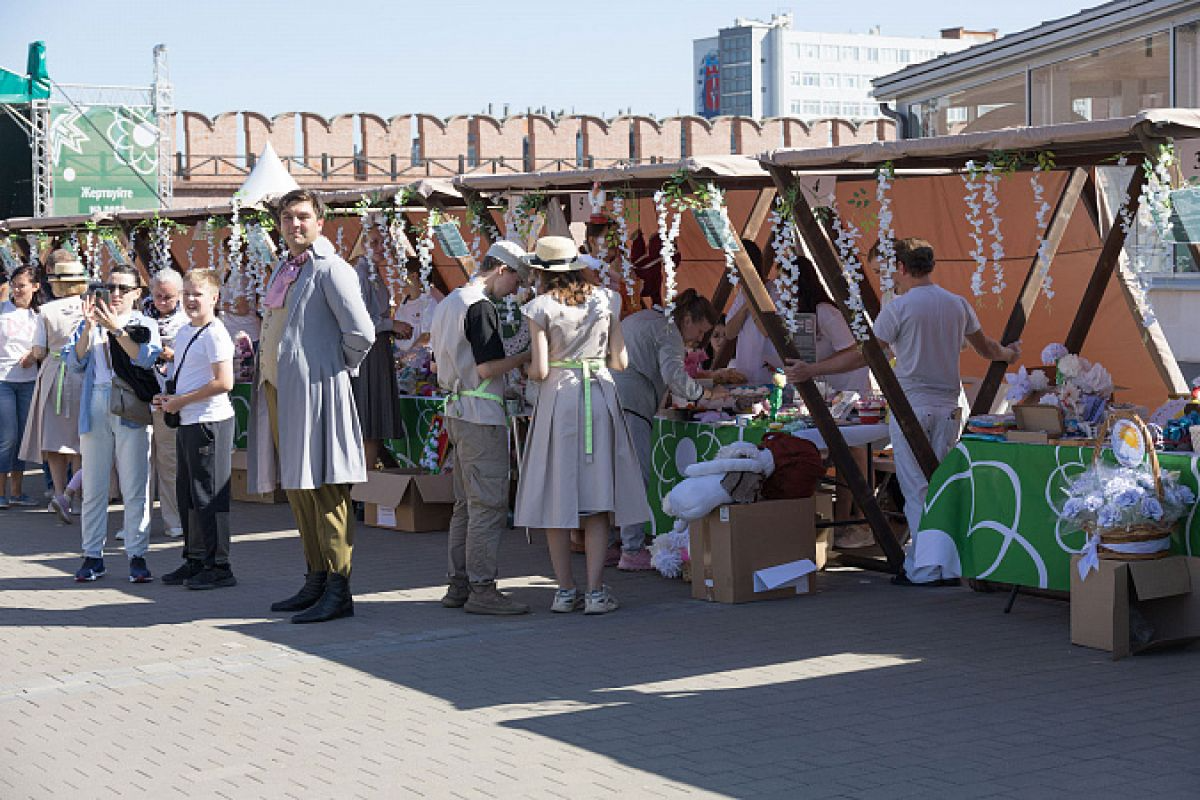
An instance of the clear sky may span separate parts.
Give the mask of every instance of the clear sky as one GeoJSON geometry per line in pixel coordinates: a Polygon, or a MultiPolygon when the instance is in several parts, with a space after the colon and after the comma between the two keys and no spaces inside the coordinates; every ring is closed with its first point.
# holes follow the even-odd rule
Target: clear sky
{"type": "Polygon", "coordinates": [[[766,19],[782,10],[795,13],[795,29],[860,33],[877,24],[885,35],[937,36],[940,29],[959,26],[1013,33],[1100,4],[1094,0],[1011,0],[1002,3],[878,0],[781,4],[754,0],[499,0],[481,1],[263,0],[0,0],[0,65],[23,73],[28,42],[45,40],[50,76],[61,83],[148,85],[152,79],[152,47],[166,43],[177,108],[205,112],[252,110],[267,114],[293,110],[325,113],[373,112],[382,115],[420,111],[438,114],[479,113],[492,103],[497,114],[507,102],[514,113],[532,107],[610,115],[624,108],[663,115],[691,111],[691,42],[731,25],[736,16],[766,19]]]}

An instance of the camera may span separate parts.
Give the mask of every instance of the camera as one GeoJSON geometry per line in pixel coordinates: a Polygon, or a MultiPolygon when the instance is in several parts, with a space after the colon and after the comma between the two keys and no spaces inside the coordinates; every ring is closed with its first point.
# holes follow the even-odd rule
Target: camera
{"type": "MultiPolygon", "coordinates": [[[[164,412],[163,421],[166,426],[173,429],[180,427],[181,423],[181,415],[177,412],[164,412]]],[[[165,393],[168,395],[174,395],[176,390],[176,381],[172,378],[165,381],[165,393]]]]}

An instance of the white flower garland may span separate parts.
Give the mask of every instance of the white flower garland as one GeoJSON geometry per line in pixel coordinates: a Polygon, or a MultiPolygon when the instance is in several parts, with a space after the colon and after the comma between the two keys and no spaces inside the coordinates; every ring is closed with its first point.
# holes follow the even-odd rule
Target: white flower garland
{"type": "Polygon", "coordinates": [[[800,328],[796,312],[799,289],[799,267],[796,249],[797,235],[794,220],[789,217],[784,218],[785,202],[781,196],[777,196],[769,217],[772,227],[771,245],[776,257],[776,262],[779,266],[779,278],[776,284],[779,288],[778,311],[790,335],[797,333],[800,328]]]}
{"type": "Polygon", "coordinates": [[[889,193],[894,177],[894,170],[889,165],[876,171],[876,197],[879,204],[878,219],[879,231],[878,240],[880,293],[885,296],[894,292],[894,277],[897,267],[895,248],[895,232],[893,226],[894,217],[891,208],[891,198],[889,193]]]}
{"type": "Polygon", "coordinates": [[[335,248],[340,258],[345,259],[344,234],[344,227],[339,225],[336,236],[335,248]]]}
{"type": "MultiPolygon", "coordinates": [[[[404,272],[401,263],[403,256],[402,245],[396,241],[395,222],[389,223],[385,220],[375,219],[370,217],[370,224],[378,228],[381,237],[385,262],[384,272],[390,300],[393,305],[397,304],[397,299],[402,291],[404,284],[403,276],[404,272]]],[[[369,281],[378,282],[378,276],[373,257],[370,257],[368,273],[369,281]]]]}
{"type": "Polygon", "coordinates": [[[1163,145],[1160,150],[1159,157],[1153,160],[1152,165],[1147,170],[1147,179],[1143,185],[1141,196],[1141,206],[1149,212],[1161,240],[1164,244],[1172,241],[1173,233],[1170,219],[1172,210],[1170,197],[1171,185],[1170,167],[1175,161],[1175,153],[1172,145],[1163,145]]]}
{"type": "MultiPolygon", "coordinates": [[[[1135,305],[1141,315],[1141,322],[1144,328],[1148,328],[1156,324],[1157,320],[1148,294],[1149,282],[1146,276],[1145,258],[1140,250],[1135,247],[1131,280],[1127,285],[1135,305]]],[[[1149,207],[1154,200],[1154,195],[1159,192],[1158,188],[1149,188],[1150,183],[1156,183],[1164,173],[1167,177],[1166,183],[1169,188],[1169,173],[1160,172],[1158,163],[1148,169],[1145,161],[1143,166],[1135,167],[1145,169],[1149,173],[1147,182],[1143,185],[1139,198],[1139,209],[1149,207]]],[[[1136,214],[1129,206],[1129,197],[1127,193],[1122,197],[1117,213],[1123,233],[1127,240],[1135,225],[1136,214]]],[[[1157,228],[1160,216],[1168,220],[1169,228],[1169,213],[1162,214],[1151,208],[1149,211],[1157,228]]],[[[1129,162],[1123,154],[1116,164],[1123,168],[1129,162]]]]}
{"type": "Polygon", "coordinates": [[[438,474],[441,470],[441,465],[439,457],[439,442],[442,430],[443,423],[441,415],[435,415],[431,423],[429,434],[425,440],[419,466],[431,474],[438,474]]]}
{"type": "Polygon", "coordinates": [[[96,236],[94,231],[88,230],[85,236],[85,251],[88,265],[98,264],[99,260],[101,246],[96,236]]]}
{"type": "Polygon", "coordinates": [[[479,263],[482,257],[482,238],[485,234],[492,243],[500,240],[499,232],[491,221],[484,219],[472,208],[469,221],[469,227],[473,234],[470,250],[475,261],[479,263]]]}
{"type": "Polygon", "coordinates": [[[664,191],[660,190],[654,193],[654,200],[661,243],[661,254],[663,274],[663,294],[664,312],[669,318],[673,314],[677,287],[674,262],[675,242],[679,234],[682,215],[681,210],[669,208],[664,191]]]}
{"type": "Polygon", "coordinates": [[[613,214],[617,225],[619,241],[618,247],[620,256],[622,277],[626,288],[627,295],[632,298],[635,292],[633,267],[630,255],[630,243],[628,233],[628,222],[625,216],[625,202],[623,196],[617,195],[612,200],[613,214]]]}
{"type": "MultiPolygon", "coordinates": [[[[104,241],[105,252],[107,252],[109,259],[116,263],[120,263],[124,260],[118,242],[114,239],[109,239],[104,241]]],[[[97,258],[95,264],[89,264],[89,273],[93,279],[98,279],[100,272],[102,258],[97,258]]]]}
{"type": "Polygon", "coordinates": [[[993,294],[1000,296],[1006,287],[1003,261],[1005,253],[1001,228],[1001,217],[999,213],[999,199],[997,190],[1001,177],[996,165],[989,161],[984,166],[984,203],[991,221],[990,235],[992,239],[991,252],[993,271],[993,284],[991,290],[993,294]]]}
{"type": "Polygon", "coordinates": [[[983,296],[983,278],[987,265],[987,259],[984,249],[984,242],[982,208],[979,198],[980,183],[977,179],[977,166],[972,159],[965,164],[965,172],[961,175],[966,191],[964,198],[967,207],[966,220],[970,228],[969,236],[974,243],[969,253],[976,264],[971,279],[971,291],[977,297],[983,296]]]}
{"type": "Polygon", "coordinates": [[[837,211],[836,206],[831,204],[832,221],[836,236],[836,243],[842,265],[843,276],[847,285],[848,294],[846,305],[854,313],[849,325],[856,340],[867,341],[870,337],[870,327],[867,321],[861,294],[861,283],[863,277],[855,246],[860,234],[857,228],[852,222],[844,224],[837,211]]]}
{"type": "Polygon", "coordinates": [[[156,219],[151,233],[150,250],[150,270],[153,275],[166,268],[170,267],[172,263],[171,248],[171,233],[168,220],[156,219]]]}
{"type": "Polygon", "coordinates": [[[210,217],[204,224],[203,235],[207,248],[207,263],[210,269],[217,269],[219,265],[216,253],[216,238],[214,229],[215,221],[215,217],[210,217]]]}
{"type": "Polygon", "coordinates": [[[434,242],[432,218],[432,213],[426,220],[421,236],[416,245],[419,263],[419,276],[423,294],[429,294],[431,290],[430,276],[433,270],[433,256],[434,242]]]}
{"type": "Polygon", "coordinates": [[[1044,188],[1040,181],[1042,166],[1034,166],[1030,176],[1030,183],[1033,194],[1033,202],[1035,209],[1036,230],[1040,232],[1040,239],[1036,257],[1036,264],[1043,274],[1042,282],[1043,286],[1042,290],[1048,300],[1053,298],[1052,278],[1049,274],[1050,262],[1048,255],[1050,244],[1047,237],[1049,221],[1048,217],[1051,207],[1044,197],[1044,188]]]}
{"type": "Polygon", "coordinates": [[[6,271],[10,274],[22,266],[21,260],[16,255],[9,240],[7,237],[0,239],[0,262],[6,271]]]}

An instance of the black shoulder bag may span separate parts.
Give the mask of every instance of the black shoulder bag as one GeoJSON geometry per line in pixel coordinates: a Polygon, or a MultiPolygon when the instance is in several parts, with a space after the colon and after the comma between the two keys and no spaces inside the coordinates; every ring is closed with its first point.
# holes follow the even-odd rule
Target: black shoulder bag
{"type": "MultiPolygon", "coordinates": [[[[204,333],[212,322],[206,324],[190,339],[172,373],[172,377],[166,380],[166,393],[174,396],[176,389],[176,377],[181,371],[187,355],[191,347],[204,333]]],[[[164,412],[164,423],[170,428],[178,428],[181,423],[181,415],[177,412],[164,412]]]]}

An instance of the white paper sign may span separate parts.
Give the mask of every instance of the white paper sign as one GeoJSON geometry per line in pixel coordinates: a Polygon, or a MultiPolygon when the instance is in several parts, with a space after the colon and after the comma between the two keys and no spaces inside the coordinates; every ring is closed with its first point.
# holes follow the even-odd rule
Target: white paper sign
{"type": "Polygon", "coordinates": [[[390,507],[377,506],[377,524],[381,526],[390,527],[394,527],[396,523],[395,509],[390,507]]]}
{"type": "Polygon", "coordinates": [[[802,594],[808,591],[809,585],[808,575],[815,572],[817,568],[814,562],[809,559],[803,559],[755,571],[754,576],[754,591],[758,593],[791,586],[795,586],[797,594],[802,594]]]}

